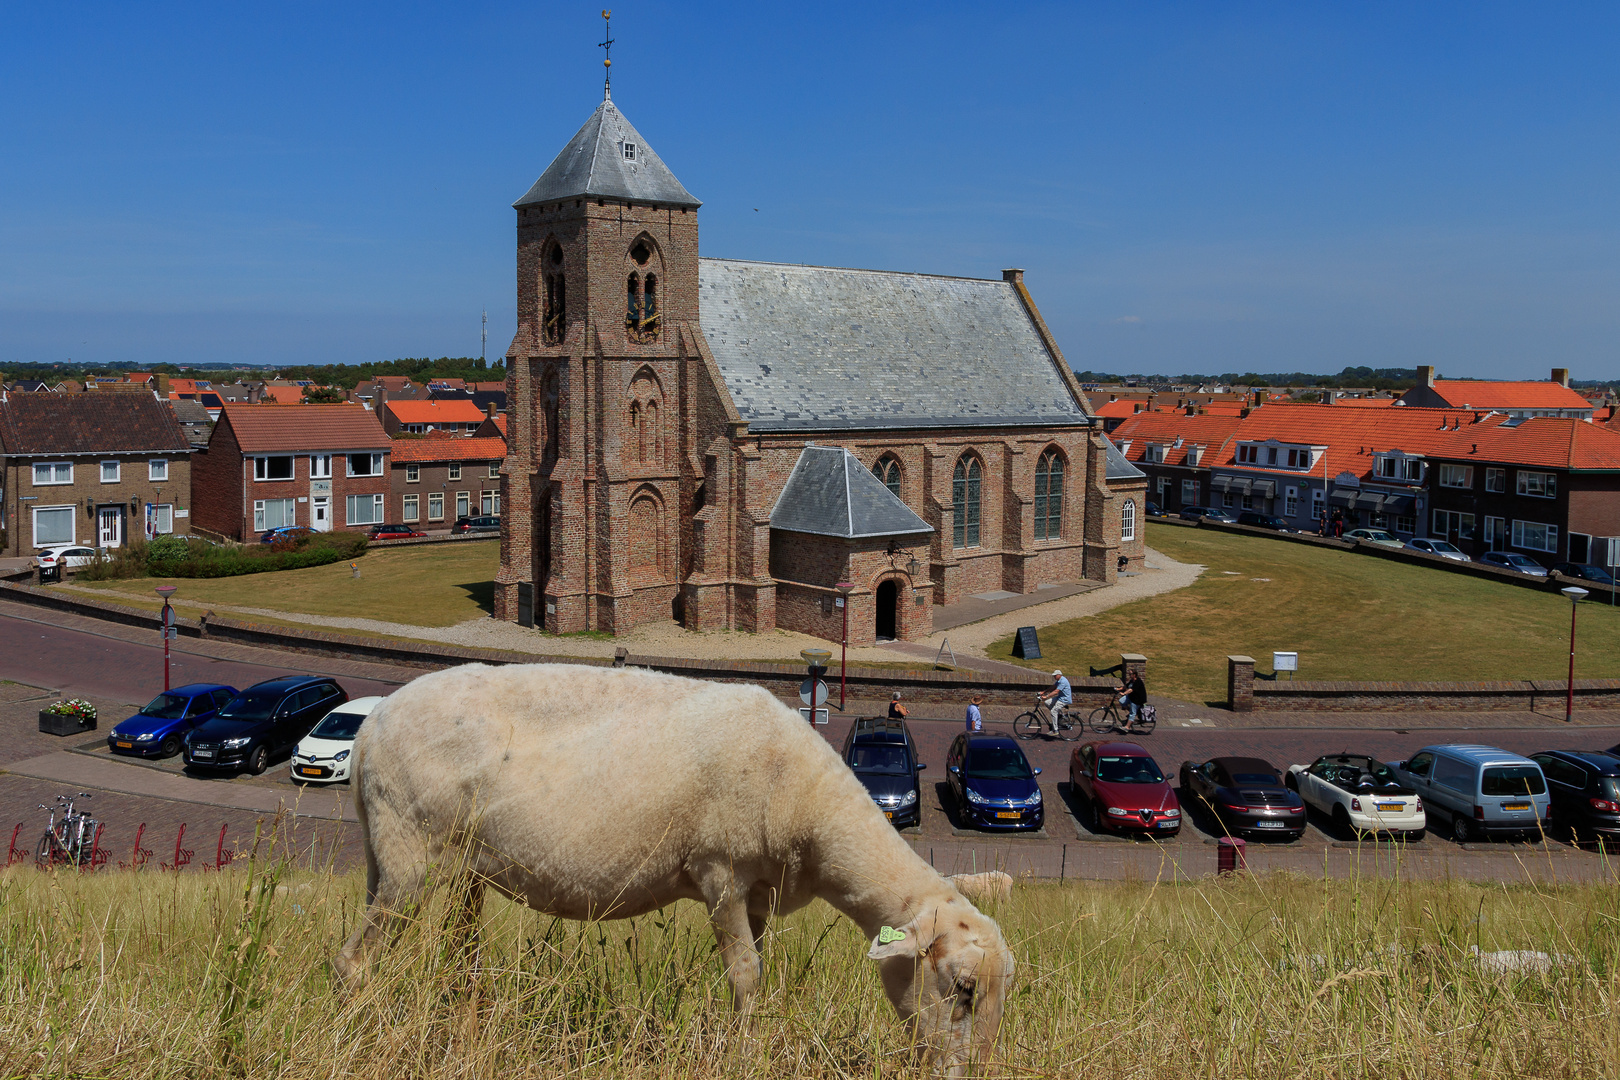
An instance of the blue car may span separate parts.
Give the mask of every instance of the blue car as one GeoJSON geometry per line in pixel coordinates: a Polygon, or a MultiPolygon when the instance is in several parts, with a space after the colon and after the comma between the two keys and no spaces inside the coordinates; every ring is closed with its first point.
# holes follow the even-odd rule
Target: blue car
{"type": "Polygon", "coordinates": [[[157,696],[138,713],[114,726],[107,739],[112,753],[146,757],[170,757],[181,752],[184,736],[202,722],[213,717],[220,708],[239,694],[235,688],[222,684],[195,683],[165,691],[157,696]]]}
{"type": "Polygon", "coordinates": [[[315,530],[306,526],[282,526],[265,531],[260,537],[260,543],[271,544],[281,541],[294,541],[307,538],[314,535],[315,530]]]}
{"type": "Polygon", "coordinates": [[[947,757],[947,779],[961,823],[967,826],[995,830],[1040,830],[1044,824],[1044,809],[1041,790],[1036,778],[1042,770],[1032,769],[1016,740],[1006,735],[962,733],[955,738],[947,757]]]}

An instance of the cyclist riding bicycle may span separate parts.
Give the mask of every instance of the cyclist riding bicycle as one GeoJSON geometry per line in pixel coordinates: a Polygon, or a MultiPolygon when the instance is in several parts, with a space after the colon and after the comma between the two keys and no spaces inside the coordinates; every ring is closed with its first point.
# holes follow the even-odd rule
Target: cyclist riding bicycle
{"type": "Polygon", "coordinates": [[[1052,672],[1053,682],[1052,688],[1037,695],[1048,706],[1052,735],[1058,735],[1061,715],[1072,703],[1072,691],[1070,683],[1059,669],[1052,672]]]}
{"type": "Polygon", "coordinates": [[[1124,727],[1124,731],[1130,731],[1136,724],[1141,714],[1141,707],[1146,704],[1147,697],[1144,682],[1139,671],[1128,671],[1124,683],[1115,689],[1120,704],[1128,706],[1129,714],[1124,727]]]}

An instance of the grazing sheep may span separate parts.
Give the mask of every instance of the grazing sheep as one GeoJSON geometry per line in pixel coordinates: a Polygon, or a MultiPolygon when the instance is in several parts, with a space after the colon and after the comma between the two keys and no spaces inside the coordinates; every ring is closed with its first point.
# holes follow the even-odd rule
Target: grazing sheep
{"type": "Polygon", "coordinates": [[[820,897],[851,918],[870,939],[886,994],[912,1031],[917,1052],[953,1074],[992,1052],[1015,963],[998,927],[917,856],[896,833],[834,750],[799,717],[759,687],[705,682],[634,670],[565,665],[486,666],[474,664],[423,676],[386,699],[369,717],[356,739],[355,785],[367,860],[368,910],[333,963],[346,985],[363,980],[373,939],[397,929],[399,914],[424,898],[430,869],[460,872],[458,926],[476,927],[485,885],[544,913],[575,919],[629,918],[687,898],[706,903],[738,1011],[749,1011],[761,977],[760,947],[768,913],[792,911],[820,897]]]}
{"type": "Polygon", "coordinates": [[[972,901],[1003,900],[1010,899],[1012,894],[1013,879],[1001,870],[980,873],[951,875],[946,879],[965,897],[972,901]]]}

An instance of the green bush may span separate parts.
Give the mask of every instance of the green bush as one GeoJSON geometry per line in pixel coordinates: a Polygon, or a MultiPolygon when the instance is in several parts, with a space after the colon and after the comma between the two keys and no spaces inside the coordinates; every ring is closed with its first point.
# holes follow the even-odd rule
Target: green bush
{"type": "Polygon", "coordinates": [[[214,578],[309,567],[351,560],[364,554],[369,539],[364,533],[346,530],[320,534],[310,538],[276,544],[216,545],[197,537],[163,536],[149,542],[137,540],[100,558],[79,572],[87,581],[145,577],[214,578]]]}
{"type": "Polygon", "coordinates": [[[339,558],[350,559],[357,558],[365,553],[369,542],[369,536],[364,532],[352,530],[338,530],[330,532],[316,534],[307,542],[311,547],[322,548],[330,548],[339,552],[339,558]]]}

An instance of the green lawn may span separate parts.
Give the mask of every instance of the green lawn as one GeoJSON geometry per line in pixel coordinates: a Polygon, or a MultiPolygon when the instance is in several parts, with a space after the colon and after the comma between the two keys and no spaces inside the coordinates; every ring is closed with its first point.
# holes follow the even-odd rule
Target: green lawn
{"type": "MultiPolygon", "coordinates": [[[[1570,605],[1562,596],[1370,556],[1211,530],[1161,527],[1152,529],[1147,543],[1171,558],[1209,567],[1195,585],[1040,630],[1043,659],[1027,663],[1011,658],[1011,636],[992,644],[989,655],[1034,668],[1060,667],[1072,674],[1117,664],[1122,651],[1147,655],[1149,692],[1195,701],[1224,701],[1227,654],[1253,655],[1260,671],[1269,672],[1273,650],[1300,652],[1299,679],[1335,680],[1452,681],[1564,677],[1567,671],[1570,605]]],[[[1580,607],[1576,678],[1620,677],[1620,610],[1588,601],[1580,607]]]]}
{"type": "Polygon", "coordinates": [[[165,583],[179,586],[173,601],[185,605],[183,613],[192,614],[192,606],[234,605],[326,616],[367,618],[430,627],[450,626],[492,612],[493,580],[499,566],[499,541],[491,540],[376,548],[358,560],[362,577],[354,579],[348,561],[311,568],[214,579],[141,579],[78,583],[85,586],[130,597],[135,602],[154,600],[153,587],[165,583]]]}

